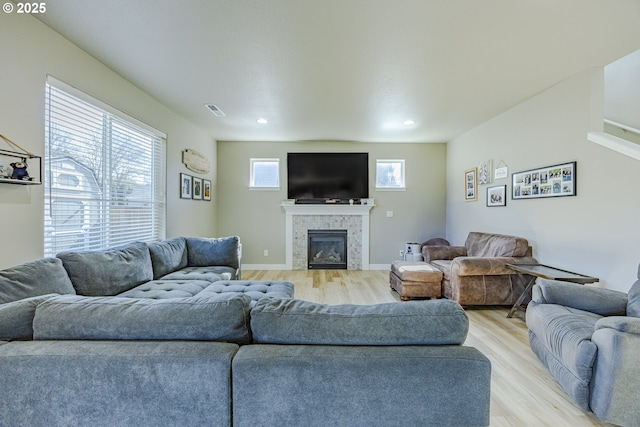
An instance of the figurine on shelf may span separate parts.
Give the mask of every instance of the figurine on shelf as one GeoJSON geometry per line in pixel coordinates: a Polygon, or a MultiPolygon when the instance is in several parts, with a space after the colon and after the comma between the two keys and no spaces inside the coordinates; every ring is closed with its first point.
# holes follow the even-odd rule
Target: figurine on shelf
{"type": "Polygon", "coordinates": [[[21,162],[10,163],[10,165],[13,169],[11,176],[11,179],[25,180],[29,180],[29,176],[27,168],[26,158],[23,158],[21,162]]]}

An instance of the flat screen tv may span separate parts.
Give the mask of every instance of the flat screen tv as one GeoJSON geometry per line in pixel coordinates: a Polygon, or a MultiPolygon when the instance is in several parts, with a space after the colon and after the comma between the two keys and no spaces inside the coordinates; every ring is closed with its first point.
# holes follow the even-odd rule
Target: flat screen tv
{"type": "Polygon", "coordinates": [[[350,199],[357,199],[368,198],[369,191],[368,153],[341,152],[343,153],[288,153],[287,168],[288,198],[301,202],[309,201],[321,203],[328,199],[339,199],[346,202],[350,199]]]}

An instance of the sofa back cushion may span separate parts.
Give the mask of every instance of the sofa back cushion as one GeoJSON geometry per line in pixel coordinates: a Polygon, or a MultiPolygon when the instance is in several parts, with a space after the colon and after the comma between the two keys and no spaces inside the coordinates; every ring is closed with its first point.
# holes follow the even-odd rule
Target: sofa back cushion
{"type": "Polygon", "coordinates": [[[528,242],[526,239],[514,236],[488,233],[474,232],[470,232],[466,240],[465,245],[467,249],[467,256],[476,257],[522,257],[528,255],[528,242]]]}
{"type": "Polygon", "coordinates": [[[76,293],[70,280],[60,260],[56,258],[43,258],[0,271],[0,304],[20,300],[26,298],[53,293],[62,294],[74,294],[76,293]]]}
{"type": "Polygon", "coordinates": [[[293,299],[279,299],[266,297],[259,300],[251,310],[251,327],[255,343],[272,344],[329,345],[458,345],[464,343],[468,330],[468,318],[459,304],[450,300],[417,301],[386,303],[374,305],[327,305],[293,299]]]}
{"type": "Polygon", "coordinates": [[[627,316],[640,317],[640,265],[639,265],[637,278],[639,279],[633,284],[628,293],[627,310],[627,316]]]}
{"type": "Polygon", "coordinates": [[[27,298],[7,303],[0,304],[0,339],[19,340],[25,340],[32,339],[33,333],[32,325],[37,305],[46,300],[53,297],[58,296],[58,294],[45,295],[27,298]]]}
{"type": "Polygon", "coordinates": [[[233,342],[241,344],[250,342],[249,321],[249,307],[251,299],[248,295],[234,294],[223,294],[158,300],[142,298],[62,296],[50,299],[37,306],[33,323],[33,339],[46,340],[197,340],[233,342]]]}
{"type": "Polygon", "coordinates": [[[170,273],[177,271],[187,266],[187,258],[186,239],[181,237],[171,239],[160,242],[152,243],[148,244],[153,270],[154,279],[158,279],[170,273]]]}
{"type": "Polygon", "coordinates": [[[238,236],[232,236],[221,238],[204,238],[186,237],[188,266],[193,267],[220,266],[229,266],[235,268],[239,268],[239,253],[240,241],[238,236]]]}
{"type": "Polygon", "coordinates": [[[75,289],[77,294],[88,296],[111,296],[119,294],[141,284],[153,279],[153,270],[149,250],[147,244],[142,242],[138,242],[105,250],[93,251],[69,252],[60,253],[56,256],[61,259],[75,289]]]}

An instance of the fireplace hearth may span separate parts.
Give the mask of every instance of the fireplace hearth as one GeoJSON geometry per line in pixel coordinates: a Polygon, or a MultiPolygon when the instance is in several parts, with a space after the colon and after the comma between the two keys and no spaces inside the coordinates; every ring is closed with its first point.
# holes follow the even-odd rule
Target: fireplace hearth
{"type": "Polygon", "coordinates": [[[308,230],[308,269],[347,269],[347,230],[308,230]]]}

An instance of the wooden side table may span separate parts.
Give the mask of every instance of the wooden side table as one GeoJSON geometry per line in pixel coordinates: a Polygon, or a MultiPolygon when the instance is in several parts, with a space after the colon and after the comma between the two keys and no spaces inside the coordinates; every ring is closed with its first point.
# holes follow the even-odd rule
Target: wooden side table
{"type": "Polygon", "coordinates": [[[521,304],[524,299],[529,293],[537,278],[542,278],[552,280],[563,281],[581,284],[599,282],[598,278],[592,277],[569,271],[560,269],[542,264],[506,264],[507,267],[515,271],[520,279],[525,285],[525,289],[514,304],[507,315],[510,319],[518,310],[522,310],[521,304]],[[533,276],[527,280],[526,275],[533,276]]]}

